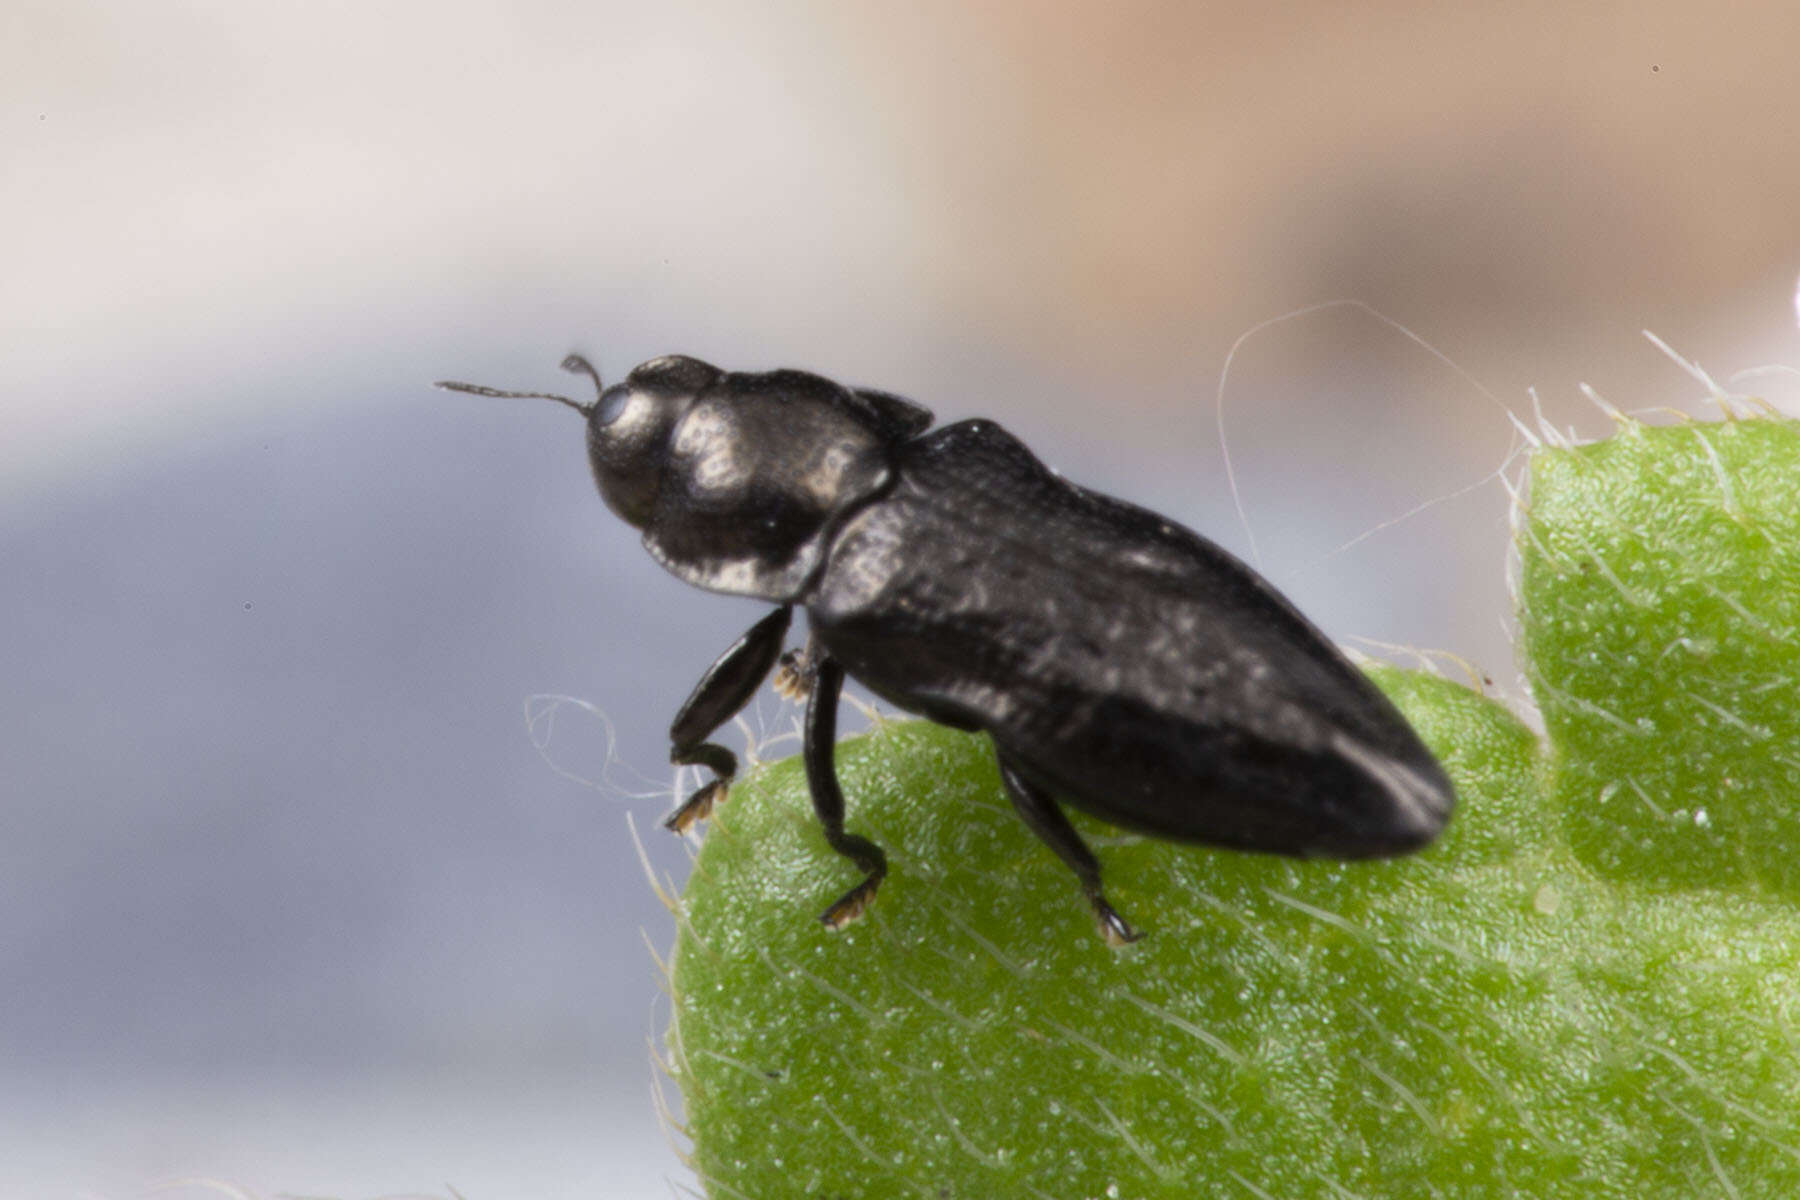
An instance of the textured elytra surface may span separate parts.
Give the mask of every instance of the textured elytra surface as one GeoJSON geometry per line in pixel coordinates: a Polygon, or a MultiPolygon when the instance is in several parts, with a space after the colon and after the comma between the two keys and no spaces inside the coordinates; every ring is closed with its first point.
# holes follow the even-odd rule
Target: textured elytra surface
{"type": "Polygon", "coordinates": [[[818,835],[797,764],[778,764],[735,790],[709,831],[688,890],[675,960],[673,1054],[698,1168],[713,1196],[959,1197],[1436,1196],[1788,1196],[1800,1191],[1800,914],[1779,879],[1780,845],[1723,877],[1690,866],[1710,845],[1695,810],[1780,838],[1800,798],[1765,752],[1794,745],[1798,718],[1760,700],[1781,670],[1782,637],[1739,646],[1737,626],[1696,626],[1712,651],[1616,678],[1584,654],[1619,627],[1647,646],[1695,613],[1693,597],[1722,593],[1774,630],[1793,592],[1757,608],[1746,598],[1783,570],[1755,556],[1792,517],[1764,487],[1800,466],[1791,426],[1760,422],[1705,427],[1740,517],[1769,522],[1704,559],[1721,476],[1664,464],[1696,427],[1635,431],[1645,460],[1596,446],[1542,456],[1534,463],[1523,577],[1531,676],[1573,697],[1560,711],[1544,689],[1548,747],[1499,706],[1440,679],[1384,669],[1376,674],[1453,773],[1463,804],[1445,839],[1427,853],[1395,863],[1307,863],[1156,843],[1080,823],[1105,860],[1112,899],[1149,937],[1124,952],[1104,947],[1068,874],[1010,813],[982,739],[911,723],[890,724],[838,751],[852,826],[886,844],[895,870],[864,921],[833,936],[815,918],[856,877],[818,835]],[[1558,550],[1565,507],[1591,518],[1600,504],[1640,506],[1647,561],[1709,566],[1665,590],[1617,544],[1601,556],[1630,599],[1558,550]],[[1588,736],[1681,712],[1695,694],[1770,735],[1588,736]],[[1627,776],[1687,827],[1612,825],[1603,810],[1627,776]],[[1729,810],[1696,793],[1727,779],[1758,779],[1761,802],[1729,810]],[[1658,513],[1695,532],[1680,542],[1654,525],[1658,513]],[[1693,678],[1697,660],[1730,669],[1693,678]]]}

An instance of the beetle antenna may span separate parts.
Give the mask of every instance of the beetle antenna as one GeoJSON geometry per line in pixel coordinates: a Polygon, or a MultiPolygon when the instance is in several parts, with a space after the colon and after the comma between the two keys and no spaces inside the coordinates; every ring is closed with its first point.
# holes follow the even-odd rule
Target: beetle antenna
{"type": "Polygon", "coordinates": [[[433,386],[442,389],[495,398],[542,398],[556,401],[574,409],[585,417],[591,413],[594,407],[594,403],[582,403],[561,395],[539,392],[502,390],[480,385],[454,381],[436,381],[433,386]]]}
{"type": "Polygon", "coordinates": [[[604,392],[604,385],[596,368],[583,356],[577,353],[570,353],[560,364],[562,369],[571,373],[584,374],[592,380],[596,390],[597,395],[604,392]]]}

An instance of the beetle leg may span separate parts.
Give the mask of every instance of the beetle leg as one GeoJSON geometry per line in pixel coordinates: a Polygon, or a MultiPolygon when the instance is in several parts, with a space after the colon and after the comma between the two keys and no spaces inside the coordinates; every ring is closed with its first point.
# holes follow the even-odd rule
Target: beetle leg
{"type": "Polygon", "coordinates": [[[781,654],[773,681],[775,690],[789,700],[798,701],[805,699],[811,693],[817,674],[817,662],[824,652],[817,646],[815,637],[810,634],[803,648],[789,650],[781,654]]]}
{"type": "Polygon", "coordinates": [[[662,822],[667,829],[684,833],[697,821],[705,818],[725,797],[737,766],[736,756],[724,746],[704,740],[747,704],[775,664],[791,619],[791,607],[783,606],[758,622],[710,666],[681,707],[671,725],[671,762],[677,765],[702,765],[714,772],[716,778],[703,785],[662,822]]]}
{"type": "Polygon", "coordinates": [[[1051,795],[1029,781],[1002,755],[998,761],[1001,779],[1016,811],[1033,833],[1054,851],[1078,876],[1084,893],[1098,920],[1101,933],[1109,945],[1117,947],[1136,941],[1141,935],[1114,910],[1102,893],[1099,860],[1085,843],[1051,795]]]}
{"type": "Polygon", "coordinates": [[[863,914],[887,871],[885,854],[874,842],[843,829],[844,799],[835,772],[836,715],[844,674],[842,666],[815,644],[809,643],[810,669],[814,680],[804,723],[803,759],[813,805],[831,847],[865,872],[865,878],[826,909],[821,920],[829,928],[837,931],[863,914]]]}

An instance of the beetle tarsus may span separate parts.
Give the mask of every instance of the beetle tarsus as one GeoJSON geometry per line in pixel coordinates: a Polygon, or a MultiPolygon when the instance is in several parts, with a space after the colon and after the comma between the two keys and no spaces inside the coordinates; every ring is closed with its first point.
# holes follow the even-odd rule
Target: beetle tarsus
{"type": "Polygon", "coordinates": [[[804,647],[787,650],[781,655],[772,681],[774,689],[786,699],[797,702],[804,701],[811,693],[817,676],[816,655],[813,643],[810,638],[804,647]]]}
{"type": "Polygon", "coordinates": [[[829,907],[821,916],[822,923],[835,933],[862,916],[873,901],[881,878],[879,873],[862,881],[829,907]]]}
{"type": "Polygon", "coordinates": [[[848,858],[866,873],[864,880],[849,890],[824,912],[821,919],[828,928],[836,931],[862,916],[874,899],[877,891],[887,872],[885,853],[873,842],[860,836],[843,831],[841,825],[836,828],[826,826],[827,840],[834,851],[848,858]]]}
{"type": "Polygon", "coordinates": [[[1089,899],[1097,917],[1101,934],[1109,946],[1119,948],[1136,942],[1143,936],[1121,917],[1100,894],[1092,894],[1089,899]]]}
{"type": "Polygon", "coordinates": [[[671,754],[671,761],[676,765],[696,765],[705,767],[714,773],[715,778],[697,789],[663,821],[664,828],[685,835],[695,823],[708,817],[716,805],[724,801],[737,770],[736,756],[726,748],[715,743],[700,743],[692,746],[677,746],[671,754]]]}
{"type": "Polygon", "coordinates": [[[695,823],[709,818],[714,808],[725,801],[729,792],[730,778],[722,777],[713,779],[693,792],[690,797],[662,821],[664,828],[679,834],[687,834],[695,823]]]}

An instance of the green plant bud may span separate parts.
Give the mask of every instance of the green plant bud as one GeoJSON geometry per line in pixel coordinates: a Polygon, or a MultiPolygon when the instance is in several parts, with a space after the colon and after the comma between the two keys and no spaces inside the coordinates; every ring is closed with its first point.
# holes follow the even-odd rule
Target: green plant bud
{"type": "Polygon", "coordinates": [[[864,919],[834,934],[816,916],[857,874],[824,844],[796,759],[743,779],[714,816],[680,906],[669,1050],[697,1170],[712,1197],[1127,1200],[1201,1197],[1782,1197],[1800,1194],[1800,783],[1796,783],[1796,530],[1800,440],[1785,422],[1627,429],[1610,442],[1535,457],[1521,542],[1526,663],[1550,736],[1544,745],[1503,706],[1433,674],[1372,670],[1452,774],[1460,806],[1443,839],[1422,854],[1388,862],[1301,861],[1158,842],[1074,818],[1103,861],[1111,900],[1148,935],[1120,951],[1100,939],[1072,876],[1011,812],[985,739],[918,722],[890,722],[837,748],[851,828],[886,846],[893,871],[864,919]]]}

